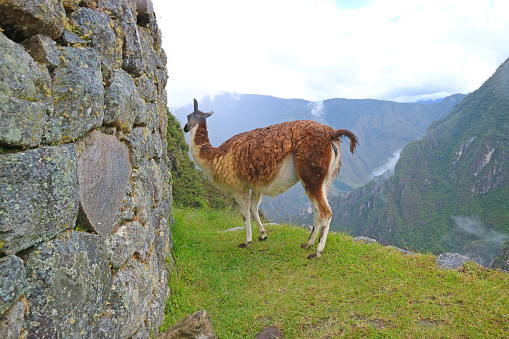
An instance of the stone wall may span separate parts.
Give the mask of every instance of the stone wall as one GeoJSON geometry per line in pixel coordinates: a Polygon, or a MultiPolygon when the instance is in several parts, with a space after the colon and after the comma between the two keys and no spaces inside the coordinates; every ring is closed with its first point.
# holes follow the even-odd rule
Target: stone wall
{"type": "Polygon", "coordinates": [[[168,293],[168,257],[172,242],[168,223],[171,218],[171,193],[169,163],[166,152],[166,57],[161,45],[161,37],[150,0],[0,0],[0,338],[147,338],[158,331],[168,293]]]}

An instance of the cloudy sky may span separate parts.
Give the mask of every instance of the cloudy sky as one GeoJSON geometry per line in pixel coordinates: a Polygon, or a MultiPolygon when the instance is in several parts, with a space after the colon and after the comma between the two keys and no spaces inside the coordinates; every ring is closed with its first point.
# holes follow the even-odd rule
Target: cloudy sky
{"type": "Polygon", "coordinates": [[[468,93],[478,88],[509,55],[509,0],[247,0],[152,0],[163,35],[163,46],[168,56],[168,106],[176,108],[208,95],[212,96],[221,91],[270,95],[285,98],[298,98],[315,101],[333,98],[370,98],[403,101],[438,98],[455,93],[468,93]]]}

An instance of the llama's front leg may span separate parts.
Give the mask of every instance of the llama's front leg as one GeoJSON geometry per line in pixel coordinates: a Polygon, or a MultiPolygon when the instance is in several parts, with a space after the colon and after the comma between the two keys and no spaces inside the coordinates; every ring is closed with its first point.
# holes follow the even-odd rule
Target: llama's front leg
{"type": "Polygon", "coordinates": [[[239,245],[239,247],[243,248],[247,248],[252,242],[252,232],[250,222],[250,211],[249,213],[250,197],[249,192],[245,193],[241,193],[234,196],[240,208],[240,211],[244,221],[246,233],[246,242],[239,245]]]}
{"type": "Polygon", "coordinates": [[[254,218],[257,224],[260,235],[258,239],[261,241],[268,239],[266,233],[259,216],[258,209],[262,197],[261,194],[253,190],[251,193],[250,210],[251,214],[254,218]]]}

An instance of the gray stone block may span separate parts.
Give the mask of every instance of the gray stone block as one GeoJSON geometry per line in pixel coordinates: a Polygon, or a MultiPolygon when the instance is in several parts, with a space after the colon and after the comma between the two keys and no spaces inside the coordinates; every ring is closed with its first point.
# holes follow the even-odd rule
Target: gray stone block
{"type": "Polygon", "coordinates": [[[12,255],[6,257],[0,258],[0,315],[4,313],[9,308],[20,298],[23,293],[25,285],[25,270],[22,259],[12,255]]]}
{"type": "Polygon", "coordinates": [[[30,280],[27,286],[27,291],[30,311],[27,315],[25,325],[29,338],[79,338],[95,327],[94,321],[104,314],[112,285],[112,277],[108,263],[104,238],[97,235],[81,232],[72,231],[37,247],[27,255],[25,262],[27,276],[30,280]]]}
{"type": "Polygon", "coordinates": [[[138,168],[143,158],[148,158],[150,153],[149,136],[150,132],[147,128],[143,127],[136,127],[126,136],[126,140],[128,141],[131,146],[132,162],[133,167],[138,168]]]}
{"type": "Polygon", "coordinates": [[[165,138],[167,132],[167,128],[168,122],[166,104],[167,106],[167,95],[165,90],[162,94],[157,96],[157,101],[158,108],[157,117],[157,121],[154,127],[154,132],[156,133],[158,132],[161,136],[161,137],[165,138]]]}
{"type": "MultiPolygon", "coordinates": [[[[136,117],[135,124],[137,126],[147,127],[148,130],[152,131],[154,125],[154,121],[155,117],[157,114],[158,107],[156,103],[146,103],[144,109],[140,109],[136,117]]],[[[141,100],[145,102],[142,98],[141,100]]]]}
{"type": "Polygon", "coordinates": [[[145,101],[150,102],[155,102],[155,101],[157,97],[157,88],[153,81],[151,80],[144,74],[144,75],[135,79],[135,83],[138,89],[139,94],[141,98],[145,99],[145,101]]]}
{"type": "Polygon", "coordinates": [[[15,303],[13,307],[5,313],[0,316],[0,338],[5,339],[19,339],[23,325],[24,316],[25,308],[25,304],[21,301],[15,303]]]}
{"type": "Polygon", "coordinates": [[[131,196],[132,192],[132,187],[129,183],[127,190],[126,195],[124,198],[123,205],[121,209],[120,216],[120,221],[121,223],[125,221],[133,221],[134,217],[134,204],[133,200],[131,196]]]}
{"type": "Polygon", "coordinates": [[[101,61],[111,70],[120,67],[122,60],[122,40],[118,39],[113,28],[113,22],[105,12],[84,7],[81,7],[71,15],[71,19],[79,28],[84,36],[90,40],[90,46],[94,48],[98,53],[101,61]]]}
{"type": "Polygon", "coordinates": [[[37,79],[41,77],[39,69],[30,55],[19,45],[5,36],[1,31],[0,33],[0,69],[2,76],[0,79],[0,93],[6,95],[29,100],[36,100],[38,89],[37,87],[38,83],[37,79]]]}
{"type": "Polygon", "coordinates": [[[131,179],[133,186],[133,200],[136,213],[139,220],[143,223],[147,222],[149,217],[150,211],[158,206],[159,201],[162,199],[162,180],[159,168],[153,159],[144,158],[141,161],[138,169],[134,170],[131,179]]]}
{"type": "Polygon", "coordinates": [[[87,142],[84,151],[78,156],[78,172],[80,205],[79,222],[102,236],[106,236],[110,234],[118,218],[131,173],[131,167],[128,148],[113,136],[104,134],[99,131],[94,131],[87,142]]]}
{"type": "Polygon", "coordinates": [[[46,104],[38,102],[34,102],[0,94],[0,119],[2,122],[0,125],[0,142],[10,146],[33,147],[38,146],[41,142],[43,131],[42,127],[46,119],[47,108],[46,104]]]}
{"type": "Polygon", "coordinates": [[[164,151],[163,142],[159,134],[151,134],[149,129],[144,127],[136,127],[138,128],[133,128],[132,132],[127,136],[127,141],[130,143],[133,157],[132,162],[134,167],[139,167],[141,162],[143,158],[154,159],[161,159],[164,155],[164,151]]]}
{"type": "Polygon", "coordinates": [[[159,49],[161,50],[157,51],[158,55],[158,68],[163,69],[164,69],[167,64],[167,55],[164,49],[159,49]]]}
{"type": "Polygon", "coordinates": [[[166,150],[164,146],[166,146],[166,142],[163,142],[162,154],[161,157],[160,161],[158,161],[158,164],[160,168],[161,177],[163,188],[163,197],[166,198],[170,198],[171,196],[171,181],[170,162],[166,154],[166,150]]]}
{"type": "Polygon", "coordinates": [[[146,104],[140,97],[139,99],[137,88],[133,79],[128,73],[120,69],[113,72],[113,80],[110,86],[105,89],[105,111],[104,124],[113,125],[123,132],[127,133],[131,131],[139,111],[145,107],[146,111],[146,104]]]}
{"type": "Polygon", "coordinates": [[[110,317],[110,312],[105,311],[103,316],[99,318],[87,329],[85,333],[80,332],[80,338],[93,339],[117,339],[121,338],[117,331],[117,330],[114,326],[113,320],[110,317]]]}
{"type": "Polygon", "coordinates": [[[53,102],[49,96],[50,91],[45,82],[45,76],[29,54],[19,45],[13,42],[0,32],[0,121],[0,143],[11,146],[34,147],[41,143],[43,128],[47,113],[53,109],[53,102]]]}
{"type": "Polygon", "coordinates": [[[153,294],[153,278],[152,274],[156,274],[156,272],[149,272],[148,267],[144,264],[137,260],[130,258],[127,264],[115,274],[108,307],[108,312],[111,316],[117,334],[122,338],[128,338],[134,335],[139,328],[144,324],[145,320],[150,321],[147,317],[148,310],[151,298],[153,294]]]}
{"type": "Polygon", "coordinates": [[[158,329],[164,318],[164,308],[160,305],[165,305],[170,293],[168,281],[169,273],[166,264],[166,260],[159,260],[159,256],[154,253],[148,258],[148,268],[152,278],[151,287],[152,296],[149,300],[147,312],[147,319],[149,320],[149,324],[147,324],[147,330],[157,333],[158,329]]]}
{"type": "Polygon", "coordinates": [[[155,52],[155,46],[154,39],[152,36],[151,31],[147,28],[139,26],[138,28],[139,34],[139,39],[140,39],[143,58],[144,70],[144,74],[146,74],[149,79],[155,79],[155,71],[157,67],[157,60],[158,58],[155,52]]]}
{"type": "Polygon", "coordinates": [[[137,9],[138,15],[142,15],[149,14],[154,12],[153,4],[151,0],[136,0],[137,9]]]}
{"type": "Polygon", "coordinates": [[[64,31],[60,37],[57,41],[62,45],[65,46],[69,46],[77,44],[86,44],[86,41],[82,39],[76,34],[67,30],[64,30],[64,31]]]}
{"type": "Polygon", "coordinates": [[[123,58],[122,68],[129,73],[137,77],[141,76],[144,71],[144,65],[139,31],[137,25],[136,11],[130,8],[125,4],[120,7],[117,2],[116,6],[107,6],[114,9],[115,12],[122,12],[118,15],[121,34],[124,43],[122,56],[123,58]],[[117,10],[121,7],[121,11],[117,10]]]}
{"type": "Polygon", "coordinates": [[[78,197],[77,160],[75,148],[73,144],[53,147],[44,147],[17,153],[9,153],[0,155],[0,242],[3,246],[0,252],[11,254],[30,247],[46,238],[51,237],[66,229],[74,227],[78,210],[78,197]]]}
{"type": "Polygon", "coordinates": [[[48,118],[45,128],[44,141],[49,144],[56,144],[69,142],[81,137],[86,133],[101,126],[104,115],[103,109],[104,101],[104,89],[99,57],[95,50],[87,48],[63,47],[58,47],[61,62],[53,74],[53,97],[55,101],[54,113],[48,118]]]}
{"type": "Polygon", "coordinates": [[[158,94],[160,95],[165,92],[166,84],[167,86],[168,75],[166,71],[166,70],[161,69],[157,69],[156,72],[155,77],[157,85],[158,94]]]}
{"type": "Polygon", "coordinates": [[[49,37],[41,34],[37,34],[21,42],[26,51],[30,54],[35,61],[45,65],[50,69],[53,69],[58,66],[59,62],[59,57],[55,42],[49,37]]]}
{"type": "Polygon", "coordinates": [[[9,34],[19,39],[27,38],[38,33],[46,35],[54,39],[58,38],[62,33],[66,17],[64,8],[61,1],[53,0],[40,0],[36,1],[16,0],[4,0],[0,2],[0,21],[4,30],[9,34]]]}
{"type": "Polygon", "coordinates": [[[106,241],[108,252],[108,257],[110,265],[114,268],[119,268],[131,257],[137,252],[141,255],[146,257],[147,253],[147,248],[142,248],[148,246],[145,241],[147,231],[143,228],[137,220],[123,225],[113,234],[107,237],[106,241]]]}
{"type": "Polygon", "coordinates": [[[169,226],[168,221],[164,216],[160,214],[162,212],[156,210],[152,215],[153,219],[154,218],[152,223],[155,229],[154,234],[155,234],[153,243],[155,251],[154,251],[157,256],[160,263],[165,263],[167,258],[170,256],[172,243],[173,243],[172,239],[171,230],[169,226]]]}
{"type": "MultiPolygon", "coordinates": [[[[119,19],[123,17],[131,18],[132,17],[136,18],[137,9],[136,8],[136,2],[132,0],[98,0],[98,7],[107,12],[116,19],[119,19]]],[[[93,0],[87,0],[84,2],[90,2],[93,0]]]]}

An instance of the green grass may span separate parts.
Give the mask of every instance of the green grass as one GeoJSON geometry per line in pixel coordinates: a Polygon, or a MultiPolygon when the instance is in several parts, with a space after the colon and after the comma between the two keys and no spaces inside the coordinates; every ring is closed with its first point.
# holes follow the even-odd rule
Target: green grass
{"type": "MultiPolygon", "coordinates": [[[[437,269],[434,255],[404,255],[397,251],[375,244],[356,243],[346,234],[330,234],[322,258],[315,260],[305,259],[313,250],[302,250],[299,245],[307,240],[308,232],[302,229],[286,225],[267,226],[268,240],[264,242],[255,241],[247,250],[236,247],[244,240],[245,232],[223,232],[229,228],[242,225],[241,217],[232,212],[175,209],[174,243],[173,254],[177,264],[170,278],[171,297],[167,304],[165,321],[161,329],[165,330],[183,318],[199,310],[205,309],[211,318],[218,338],[252,338],[266,326],[274,325],[280,328],[286,338],[498,338],[509,337],[509,274],[484,269],[474,264],[464,265],[459,272],[437,269]]],[[[256,225],[252,233],[257,237],[256,225]]]]}

